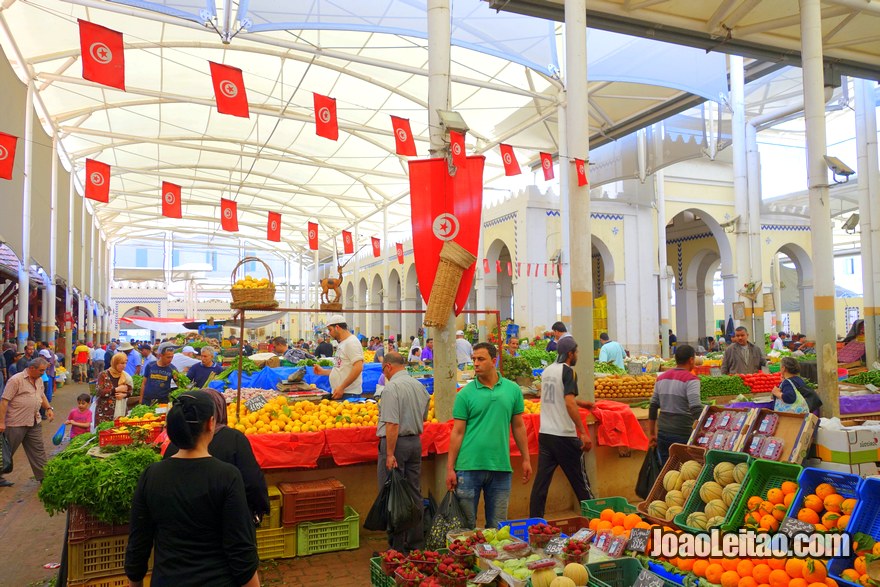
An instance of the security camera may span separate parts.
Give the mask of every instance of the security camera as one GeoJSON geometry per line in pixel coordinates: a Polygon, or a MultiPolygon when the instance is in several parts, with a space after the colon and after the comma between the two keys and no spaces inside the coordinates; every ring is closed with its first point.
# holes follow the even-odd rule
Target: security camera
{"type": "Polygon", "coordinates": [[[832,172],[835,182],[842,183],[848,181],[849,177],[856,173],[853,169],[836,157],[826,155],[824,158],[828,167],[832,172]],[[845,180],[841,182],[837,180],[837,176],[842,176],[845,180]]]}

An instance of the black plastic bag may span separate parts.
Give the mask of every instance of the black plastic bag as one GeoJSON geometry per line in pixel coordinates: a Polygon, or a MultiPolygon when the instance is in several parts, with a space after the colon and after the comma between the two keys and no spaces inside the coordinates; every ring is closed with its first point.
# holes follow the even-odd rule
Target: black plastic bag
{"type": "Polygon", "coordinates": [[[422,509],[422,499],[420,495],[415,493],[412,487],[407,481],[400,469],[395,468],[390,473],[390,490],[388,498],[388,531],[395,534],[409,529],[421,523],[422,509]]]}
{"type": "Polygon", "coordinates": [[[446,547],[446,543],[447,533],[456,530],[466,528],[466,518],[461,508],[457,497],[454,491],[448,491],[441,503],[433,520],[430,530],[426,535],[426,548],[429,550],[438,550],[446,547]]]}
{"type": "Polygon", "coordinates": [[[11,448],[4,433],[0,433],[0,475],[11,473],[13,470],[13,462],[11,448]]]}
{"type": "Polygon", "coordinates": [[[656,445],[649,447],[644,461],[637,479],[635,490],[636,495],[643,499],[647,498],[662,468],[659,456],[659,452],[656,445]]]}
{"type": "Polygon", "coordinates": [[[388,511],[388,500],[390,492],[391,482],[391,475],[387,476],[385,484],[373,504],[364,522],[364,528],[368,530],[379,531],[384,531],[388,529],[389,518],[388,511]]]}

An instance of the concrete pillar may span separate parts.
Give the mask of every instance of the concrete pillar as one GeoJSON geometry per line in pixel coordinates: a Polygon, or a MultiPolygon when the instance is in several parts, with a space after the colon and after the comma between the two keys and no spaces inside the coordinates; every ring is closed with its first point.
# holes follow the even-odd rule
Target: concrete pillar
{"type": "Polygon", "coordinates": [[[725,327],[728,319],[732,316],[733,312],[732,302],[737,301],[738,295],[736,292],[738,288],[737,283],[737,275],[731,274],[722,274],[724,309],[724,313],[725,327]]]}
{"type": "Polygon", "coordinates": [[[877,315],[879,311],[877,297],[879,283],[875,284],[875,279],[880,280],[880,276],[874,272],[876,258],[880,252],[875,246],[874,236],[880,235],[880,228],[874,225],[874,216],[880,216],[880,203],[873,201],[871,195],[880,193],[880,178],[878,178],[878,158],[876,108],[874,83],[863,80],[855,80],[856,130],[856,138],[858,158],[857,170],[859,175],[858,184],[859,201],[860,243],[862,262],[863,298],[863,314],[865,330],[866,363],[871,366],[878,359],[878,324],[877,315]]]}
{"type": "MultiPolygon", "coordinates": [[[[561,246],[562,254],[560,259],[561,271],[560,283],[561,297],[561,319],[567,326],[571,325],[571,297],[570,244],[571,234],[569,230],[565,230],[564,226],[571,214],[569,198],[560,197],[560,206],[561,246]]],[[[560,169],[559,177],[560,187],[560,194],[570,193],[570,174],[565,171],[567,166],[571,166],[571,159],[568,154],[567,147],[566,124],[566,108],[563,100],[557,108],[558,124],[558,137],[560,169]]],[[[481,340],[485,340],[484,334],[481,330],[481,340]]]]}
{"type": "Polygon", "coordinates": [[[665,171],[659,170],[654,173],[655,200],[657,225],[658,259],[659,321],[660,345],[660,356],[669,358],[670,354],[668,331],[670,327],[669,284],[667,269],[668,265],[666,239],[665,182],[665,171]]]}
{"type": "Polygon", "coordinates": [[[24,173],[22,199],[22,249],[20,253],[20,261],[18,269],[18,298],[17,321],[17,334],[18,348],[23,350],[29,337],[29,299],[30,281],[29,277],[30,257],[31,208],[32,194],[33,162],[33,140],[34,110],[33,105],[35,88],[33,79],[28,84],[25,118],[25,130],[23,143],[24,151],[24,173]]]}
{"type": "Polygon", "coordinates": [[[838,384],[835,315],[835,285],[833,275],[833,249],[828,182],[828,171],[824,158],[826,151],[825,109],[824,92],[824,69],[822,49],[822,18],[819,0],[799,0],[800,10],[803,85],[805,98],[805,112],[807,171],[809,190],[809,207],[811,223],[811,241],[815,275],[822,276],[814,285],[815,330],[816,352],[818,359],[818,391],[823,401],[822,413],[824,417],[840,416],[838,384]]]}
{"type": "MultiPolygon", "coordinates": [[[[383,207],[383,243],[385,253],[383,257],[384,262],[382,265],[382,278],[384,291],[381,298],[380,309],[390,309],[389,295],[390,291],[389,284],[391,261],[388,258],[388,252],[391,248],[388,234],[388,206],[383,207]]],[[[392,314],[383,313],[381,322],[382,328],[381,332],[386,340],[391,332],[390,318],[392,314]]],[[[396,263],[396,247],[395,245],[394,256],[396,263]]],[[[381,334],[378,331],[376,335],[381,334]]]]}
{"type": "Polygon", "coordinates": [[[627,349],[635,352],[636,348],[641,348],[640,340],[630,337],[631,333],[627,327],[627,305],[626,301],[627,285],[624,281],[611,281],[604,284],[604,290],[607,297],[607,315],[609,336],[621,344],[627,349]]]}

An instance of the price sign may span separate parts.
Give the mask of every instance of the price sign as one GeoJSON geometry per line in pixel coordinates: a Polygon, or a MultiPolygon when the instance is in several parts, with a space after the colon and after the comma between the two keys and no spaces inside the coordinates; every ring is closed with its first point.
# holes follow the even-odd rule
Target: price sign
{"type": "Polygon", "coordinates": [[[562,551],[567,539],[559,537],[552,539],[548,541],[544,548],[544,553],[549,556],[560,554],[562,551]]]}
{"type": "Polygon", "coordinates": [[[636,580],[633,584],[633,587],[664,587],[665,584],[663,579],[657,575],[646,569],[643,569],[638,576],[636,580]]]}
{"type": "Polygon", "coordinates": [[[468,582],[478,584],[489,584],[493,583],[500,573],[500,569],[494,568],[495,567],[483,571],[475,577],[468,582]]]}
{"type": "Polygon", "coordinates": [[[258,411],[269,402],[261,395],[256,395],[250,399],[245,402],[245,405],[250,412],[253,413],[258,411]]]}
{"type": "Polygon", "coordinates": [[[789,517],[787,515],[780,525],[779,532],[785,534],[792,540],[796,534],[811,534],[815,532],[815,528],[813,524],[801,521],[795,518],[789,517]]]}
{"type": "Polygon", "coordinates": [[[647,544],[650,537],[650,530],[642,528],[633,528],[630,533],[627,549],[638,552],[643,553],[647,550],[647,544]]]}
{"type": "Polygon", "coordinates": [[[879,390],[880,392],[880,388],[872,384],[866,384],[865,387],[872,393],[878,393],[879,390]]]}

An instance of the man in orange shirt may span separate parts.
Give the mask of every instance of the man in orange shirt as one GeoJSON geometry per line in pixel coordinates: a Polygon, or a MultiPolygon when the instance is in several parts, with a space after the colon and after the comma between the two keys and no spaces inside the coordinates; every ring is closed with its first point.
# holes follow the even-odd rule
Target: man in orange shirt
{"type": "Polygon", "coordinates": [[[76,382],[82,383],[87,382],[88,376],[88,364],[90,360],[91,351],[84,341],[80,340],[74,351],[74,378],[76,382]]]}

